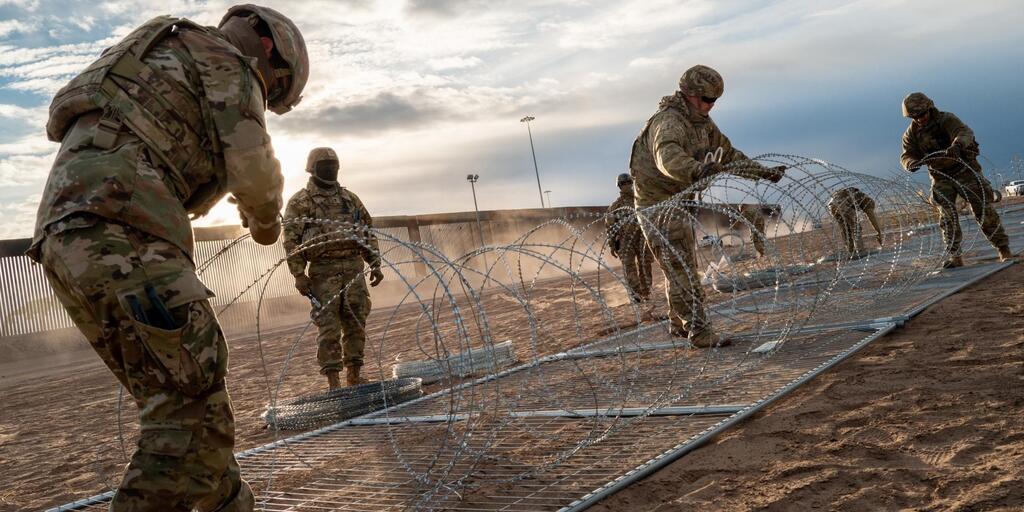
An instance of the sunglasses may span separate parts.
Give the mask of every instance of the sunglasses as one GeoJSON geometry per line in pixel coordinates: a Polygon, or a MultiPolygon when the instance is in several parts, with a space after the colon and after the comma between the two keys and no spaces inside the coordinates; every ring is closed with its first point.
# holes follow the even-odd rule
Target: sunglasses
{"type": "Polygon", "coordinates": [[[921,112],[923,113],[913,114],[910,117],[915,120],[919,120],[927,116],[929,112],[921,112]]]}
{"type": "Polygon", "coordinates": [[[702,102],[713,105],[717,100],[719,98],[715,97],[709,97],[703,96],[700,98],[702,102]]]}

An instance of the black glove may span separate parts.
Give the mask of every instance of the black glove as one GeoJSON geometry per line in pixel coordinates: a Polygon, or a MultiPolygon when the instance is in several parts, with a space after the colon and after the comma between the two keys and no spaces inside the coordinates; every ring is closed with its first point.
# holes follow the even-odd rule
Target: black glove
{"type": "Polygon", "coordinates": [[[617,240],[613,240],[609,245],[610,253],[612,256],[618,258],[618,253],[620,246],[619,242],[617,240]]]}
{"type": "Polygon", "coordinates": [[[920,160],[913,160],[908,166],[906,170],[911,173],[915,172],[921,168],[923,164],[920,160]]]}
{"type": "Polygon", "coordinates": [[[959,144],[953,143],[947,148],[945,152],[945,156],[951,159],[960,160],[962,155],[962,151],[959,144]]]}
{"type": "Polygon", "coordinates": [[[372,267],[370,274],[370,279],[369,279],[371,287],[375,287],[379,285],[383,281],[384,277],[380,267],[372,267]]]}

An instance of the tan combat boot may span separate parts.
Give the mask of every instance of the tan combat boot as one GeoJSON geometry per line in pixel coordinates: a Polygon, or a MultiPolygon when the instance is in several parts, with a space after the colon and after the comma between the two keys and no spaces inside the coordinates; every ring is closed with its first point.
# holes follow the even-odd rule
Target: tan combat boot
{"type": "Polygon", "coordinates": [[[681,327],[674,325],[670,323],[669,328],[669,333],[671,336],[685,338],[689,338],[689,332],[685,329],[681,327]]]}
{"type": "Polygon", "coordinates": [[[648,300],[646,300],[640,303],[641,314],[640,319],[641,322],[651,322],[655,320],[655,305],[648,300]]]}
{"type": "Polygon", "coordinates": [[[248,483],[243,480],[239,490],[234,497],[228,503],[224,504],[215,510],[215,512],[250,512],[254,510],[255,505],[255,501],[253,493],[248,483]]]}
{"type": "Polygon", "coordinates": [[[339,371],[335,370],[330,371],[326,372],[330,390],[338,389],[342,387],[340,378],[339,371]]]}
{"type": "Polygon", "coordinates": [[[707,328],[699,332],[691,334],[689,340],[692,345],[699,348],[724,347],[731,345],[732,341],[727,338],[720,338],[711,328],[707,328]]]}
{"type": "Polygon", "coordinates": [[[946,269],[962,267],[964,264],[962,256],[958,255],[954,255],[956,256],[951,256],[942,264],[942,268],[946,269]]]}
{"type": "Polygon", "coordinates": [[[346,378],[346,382],[348,386],[354,386],[367,383],[368,381],[360,376],[361,366],[347,366],[346,378]]]}
{"type": "Polygon", "coordinates": [[[998,248],[999,257],[1001,262],[1016,261],[1016,257],[1011,250],[1009,246],[1003,246],[998,248]]]}

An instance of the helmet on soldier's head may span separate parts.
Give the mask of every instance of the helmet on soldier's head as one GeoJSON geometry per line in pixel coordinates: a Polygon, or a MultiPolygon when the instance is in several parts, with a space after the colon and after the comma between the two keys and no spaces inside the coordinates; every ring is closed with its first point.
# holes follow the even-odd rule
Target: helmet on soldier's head
{"type": "Polygon", "coordinates": [[[719,98],[724,92],[724,80],[718,72],[708,66],[702,65],[695,65],[684,72],[679,83],[679,88],[684,94],[692,96],[699,96],[713,98],[719,98]]]}
{"type": "Polygon", "coordinates": [[[311,173],[315,170],[317,162],[328,161],[340,162],[336,153],[331,147],[317,147],[310,151],[307,161],[306,172],[311,173]]]}
{"type": "Polygon", "coordinates": [[[902,110],[904,117],[912,118],[920,116],[935,107],[933,101],[923,93],[919,92],[913,92],[905,97],[902,104],[902,110]]]}
{"type": "Polygon", "coordinates": [[[633,178],[627,173],[622,173],[617,176],[616,181],[616,186],[621,187],[624,185],[633,183],[633,178]]]}
{"type": "Polygon", "coordinates": [[[272,63],[276,60],[279,65],[274,66],[275,75],[274,80],[268,80],[268,86],[271,90],[268,99],[268,109],[279,115],[289,111],[300,102],[302,91],[308,79],[309,67],[308,56],[304,40],[299,30],[291,20],[274,9],[250,4],[232,6],[224,16],[218,26],[223,26],[231,17],[255,14],[269,27],[276,51],[272,63]],[[273,83],[277,83],[279,78],[285,86],[278,88],[272,87],[273,83]]]}

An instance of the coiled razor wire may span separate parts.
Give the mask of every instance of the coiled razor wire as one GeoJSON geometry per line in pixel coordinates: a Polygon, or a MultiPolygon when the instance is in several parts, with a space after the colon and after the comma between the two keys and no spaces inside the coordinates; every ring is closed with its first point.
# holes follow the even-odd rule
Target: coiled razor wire
{"type": "Polygon", "coordinates": [[[379,410],[390,404],[397,404],[423,396],[421,378],[403,378],[387,381],[375,382],[308,395],[285,401],[267,409],[262,416],[270,427],[283,430],[309,429],[355,417],[379,410]]]}
{"type": "MultiPolygon", "coordinates": [[[[644,419],[651,412],[721,386],[767,361],[802,327],[857,318],[932,274],[949,255],[940,237],[937,212],[917,185],[901,178],[885,178],[852,172],[826,161],[792,155],[766,154],[755,159],[766,166],[785,165],[789,169],[781,182],[751,181],[727,173],[705,179],[669,200],[607,221],[604,215],[581,215],[547,220],[524,231],[514,225],[508,235],[479,248],[472,237],[448,237],[442,228],[431,230],[430,243],[411,241],[389,232],[325,219],[307,218],[290,221],[320,227],[321,237],[303,242],[295,254],[346,240],[374,253],[368,237],[375,236],[382,248],[377,252],[394,297],[389,306],[375,309],[368,327],[365,374],[380,381],[374,391],[355,397],[353,389],[309,394],[325,385],[305,360],[296,365],[296,355],[311,352],[307,344],[312,319],[294,337],[267,339],[259,329],[267,284],[288,254],[259,274],[220,310],[222,314],[252,289],[261,289],[254,318],[267,391],[267,418],[276,439],[280,430],[306,427],[341,418],[339,410],[367,410],[371,402],[388,428],[389,451],[417,485],[403,508],[426,509],[486,485],[511,485],[571,460],[581,450],[644,419]],[[718,333],[744,341],[734,347],[696,350],[683,338],[669,335],[666,321],[649,321],[649,307],[667,307],[656,295],[648,304],[632,301],[619,263],[608,255],[608,235],[640,227],[648,242],[671,247],[665,226],[690,225],[694,242],[708,235],[719,241],[684,255],[674,248],[663,254],[703,289],[707,318],[718,333]],[[870,247],[863,256],[846,254],[841,232],[826,206],[832,192],[853,185],[872,197],[885,233],[882,247],[870,247]],[[447,420],[427,436],[405,436],[387,420],[405,409],[395,406],[419,393],[419,379],[387,381],[415,365],[388,367],[397,357],[441,374],[439,393],[409,403],[447,420]],[[595,410],[581,428],[554,432],[537,428],[527,419],[534,410],[568,411],[595,410]],[[571,447],[541,456],[492,449],[510,439],[546,440],[553,435],[571,447]],[[736,204],[773,205],[773,214],[762,230],[741,215],[736,204]],[[275,376],[263,356],[265,343],[288,347],[275,376]],[[763,242],[766,255],[754,259],[745,255],[746,240],[763,242]],[[643,414],[622,416],[626,408],[642,408],[643,414]],[[501,373],[514,358],[521,365],[501,373]]],[[[351,308],[346,297],[360,274],[333,297],[318,297],[322,307],[351,308]]],[[[206,271],[217,258],[229,258],[240,242],[235,240],[199,267],[206,271]]]]}
{"type": "Polygon", "coordinates": [[[392,371],[394,378],[420,378],[424,384],[431,384],[439,381],[450,375],[464,377],[484,371],[495,373],[515,363],[515,355],[511,341],[506,341],[481,349],[471,350],[450,356],[443,360],[404,361],[393,364],[392,371]]]}

